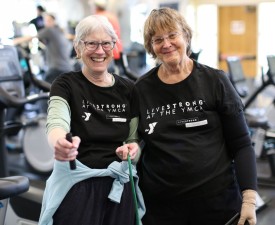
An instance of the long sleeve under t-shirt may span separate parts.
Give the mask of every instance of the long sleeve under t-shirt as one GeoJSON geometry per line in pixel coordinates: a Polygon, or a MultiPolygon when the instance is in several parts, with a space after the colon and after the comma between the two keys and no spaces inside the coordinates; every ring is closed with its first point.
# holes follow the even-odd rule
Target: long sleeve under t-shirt
{"type": "Polygon", "coordinates": [[[175,84],[165,84],[157,77],[158,67],[154,68],[136,82],[139,95],[140,118],[139,129],[140,137],[144,139],[145,143],[139,166],[141,188],[145,197],[154,198],[160,198],[170,200],[182,200],[188,198],[203,196],[209,196],[224,190],[235,178],[234,173],[236,168],[236,173],[241,189],[256,189],[256,181],[255,158],[254,152],[245,120],[243,116],[243,104],[224,72],[209,67],[195,62],[194,67],[190,75],[184,80],[175,84]]]}

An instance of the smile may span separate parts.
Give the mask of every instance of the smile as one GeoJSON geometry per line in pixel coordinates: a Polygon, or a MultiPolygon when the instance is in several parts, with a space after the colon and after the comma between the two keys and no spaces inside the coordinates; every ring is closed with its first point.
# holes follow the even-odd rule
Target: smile
{"type": "Polygon", "coordinates": [[[104,62],[106,58],[92,58],[91,57],[92,61],[97,62],[104,62]]]}

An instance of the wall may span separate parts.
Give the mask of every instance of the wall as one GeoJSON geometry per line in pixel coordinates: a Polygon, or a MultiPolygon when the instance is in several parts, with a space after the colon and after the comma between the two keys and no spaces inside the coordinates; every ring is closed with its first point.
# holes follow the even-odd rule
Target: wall
{"type": "Polygon", "coordinates": [[[218,53],[217,42],[218,40],[216,27],[218,22],[217,16],[215,20],[215,15],[217,14],[219,6],[242,5],[255,5],[258,9],[258,40],[257,59],[258,57],[257,66],[258,69],[257,74],[257,78],[260,79],[262,68],[265,73],[268,70],[266,56],[270,54],[275,55],[275,45],[273,44],[275,37],[275,29],[270,29],[270,21],[274,21],[275,17],[274,11],[275,11],[275,0],[231,0],[189,0],[189,7],[193,6],[193,22],[192,20],[195,35],[194,36],[194,45],[207,50],[208,51],[212,50],[209,56],[207,52],[207,54],[203,50],[200,58],[201,62],[216,67],[218,66],[218,59],[217,61],[218,53]],[[202,28],[208,26],[212,29],[203,31],[205,30],[202,28]],[[204,18],[208,18],[206,24],[204,18]],[[207,7],[211,8],[211,10],[206,10],[207,7]],[[202,26],[203,22],[206,25],[202,26]],[[208,40],[207,42],[202,40],[208,40]]]}

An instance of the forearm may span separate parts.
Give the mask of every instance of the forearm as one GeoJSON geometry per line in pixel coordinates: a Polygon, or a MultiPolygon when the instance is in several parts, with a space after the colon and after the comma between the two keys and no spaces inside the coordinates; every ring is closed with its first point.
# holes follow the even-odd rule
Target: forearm
{"type": "Polygon", "coordinates": [[[227,148],[230,155],[234,161],[236,172],[237,179],[239,184],[242,191],[246,189],[251,189],[256,190],[257,186],[256,161],[255,156],[255,152],[253,148],[247,125],[244,116],[243,112],[239,112],[239,114],[232,116],[228,116],[222,117],[223,130],[227,148]]]}
{"type": "Polygon", "coordinates": [[[126,143],[133,143],[133,142],[137,143],[138,147],[138,151],[135,158],[131,161],[135,164],[137,163],[140,157],[141,153],[141,149],[139,145],[139,140],[138,133],[137,129],[138,129],[139,118],[137,117],[136,117],[131,120],[129,125],[130,127],[129,135],[125,142],[126,143]]]}
{"type": "Polygon", "coordinates": [[[139,138],[138,135],[137,129],[138,129],[139,118],[137,117],[133,118],[132,118],[129,124],[129,134],[126,140],[125,139],[125,143],[130,143],[134,142],[138,143],[139,138]]]}
{"type": "Polygon", "coordinates": [[[52,146],[53,150],[55,145],[56,147],[56,141],[57,143],[58,139],[63,138],[65,137],[67,132],[64,129],[60,128],[53,128],[48,134],[48,142],[51,148],[52,146]]]}
{"type": "Polygon", "coordinates": [[[241,151],[237,152],[235,157],[234,159],[236,174],[237,180],[239,184],[241,191],[247,190],[248,189],[257,190],[257,177],[256,164],[255,153],[253,149],[248,148],[241,151]]]}
{"type": "Polygon", "coordinates": [[[46,132],[48,136],[48,141],[51,147],[55,146],[56,141],[60,138],[65,137],[66,133],[70,132],[70,109],[66,101],[59,97],[55,96],[50,98],[49,102],[46,128],[47,128],[46,132]]]}
{"type": "Polygon", "coordinates": [[[234,163],[237,180],[241,189],[243,198],[241,211],[240,216],[240,220],[238,221],[238,225],[243,225],[247,220],[250,225],[255,225],[257,220],[255,207],[256,207],[257,184],[256,161],[255,156],[255,152],[252,145],[250,137],[249,132],[243,112],[242,111],[237,114],[233,116],[226,116],[222,117],[223,130],[226,144],[230,156],[231,156],[234,163]]]}

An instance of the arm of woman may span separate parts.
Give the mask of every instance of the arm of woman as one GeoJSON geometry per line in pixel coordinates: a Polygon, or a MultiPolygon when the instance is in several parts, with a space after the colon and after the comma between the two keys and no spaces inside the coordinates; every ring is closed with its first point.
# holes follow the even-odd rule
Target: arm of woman
{"type": "Polygon", "coordinates": [[[47,130],[48,140],[49,144],[54,150],[55,159],[62,161],[67,161],[74,160],[79,152],[77,150],[80,143],[80,138],[76,136],[73,137],[73,141],[72,143],[66,140],[66,135],[70,130],[70,108],[66,100],[60,97],[54,96],[49,99],[47,122],[46,126],[47,130]]]}
{"type": "Polygon", "coordinates": [[[241,190],[242,191],[247,189],[251,189],[256,190],[257,186],[256,158],[255,153],[250,136],[248,126],[247,126],[243,111],[241,111],[235,115],[231,116],[223,116],[222,118],[223,130],[226,143],[229,153],[234,161],[236,170],[236,174],[241,190]]]}
{"type": "Polygon", "coordinates": [[[237,115],[231,116],[224,116],[222,119],[224,134],[227,146],[232,157],[234,161],[237,179],[241,189],[243,198],[242,202],[242,206],[240,216],[239,225],[243,225],[247,219],[250,225],[255,225],[257,220],[256,217],[256,198],[257,180],[256,163],[255,152],[253,147],[244,115],[243,111],[240,111],[237,115]]]}

